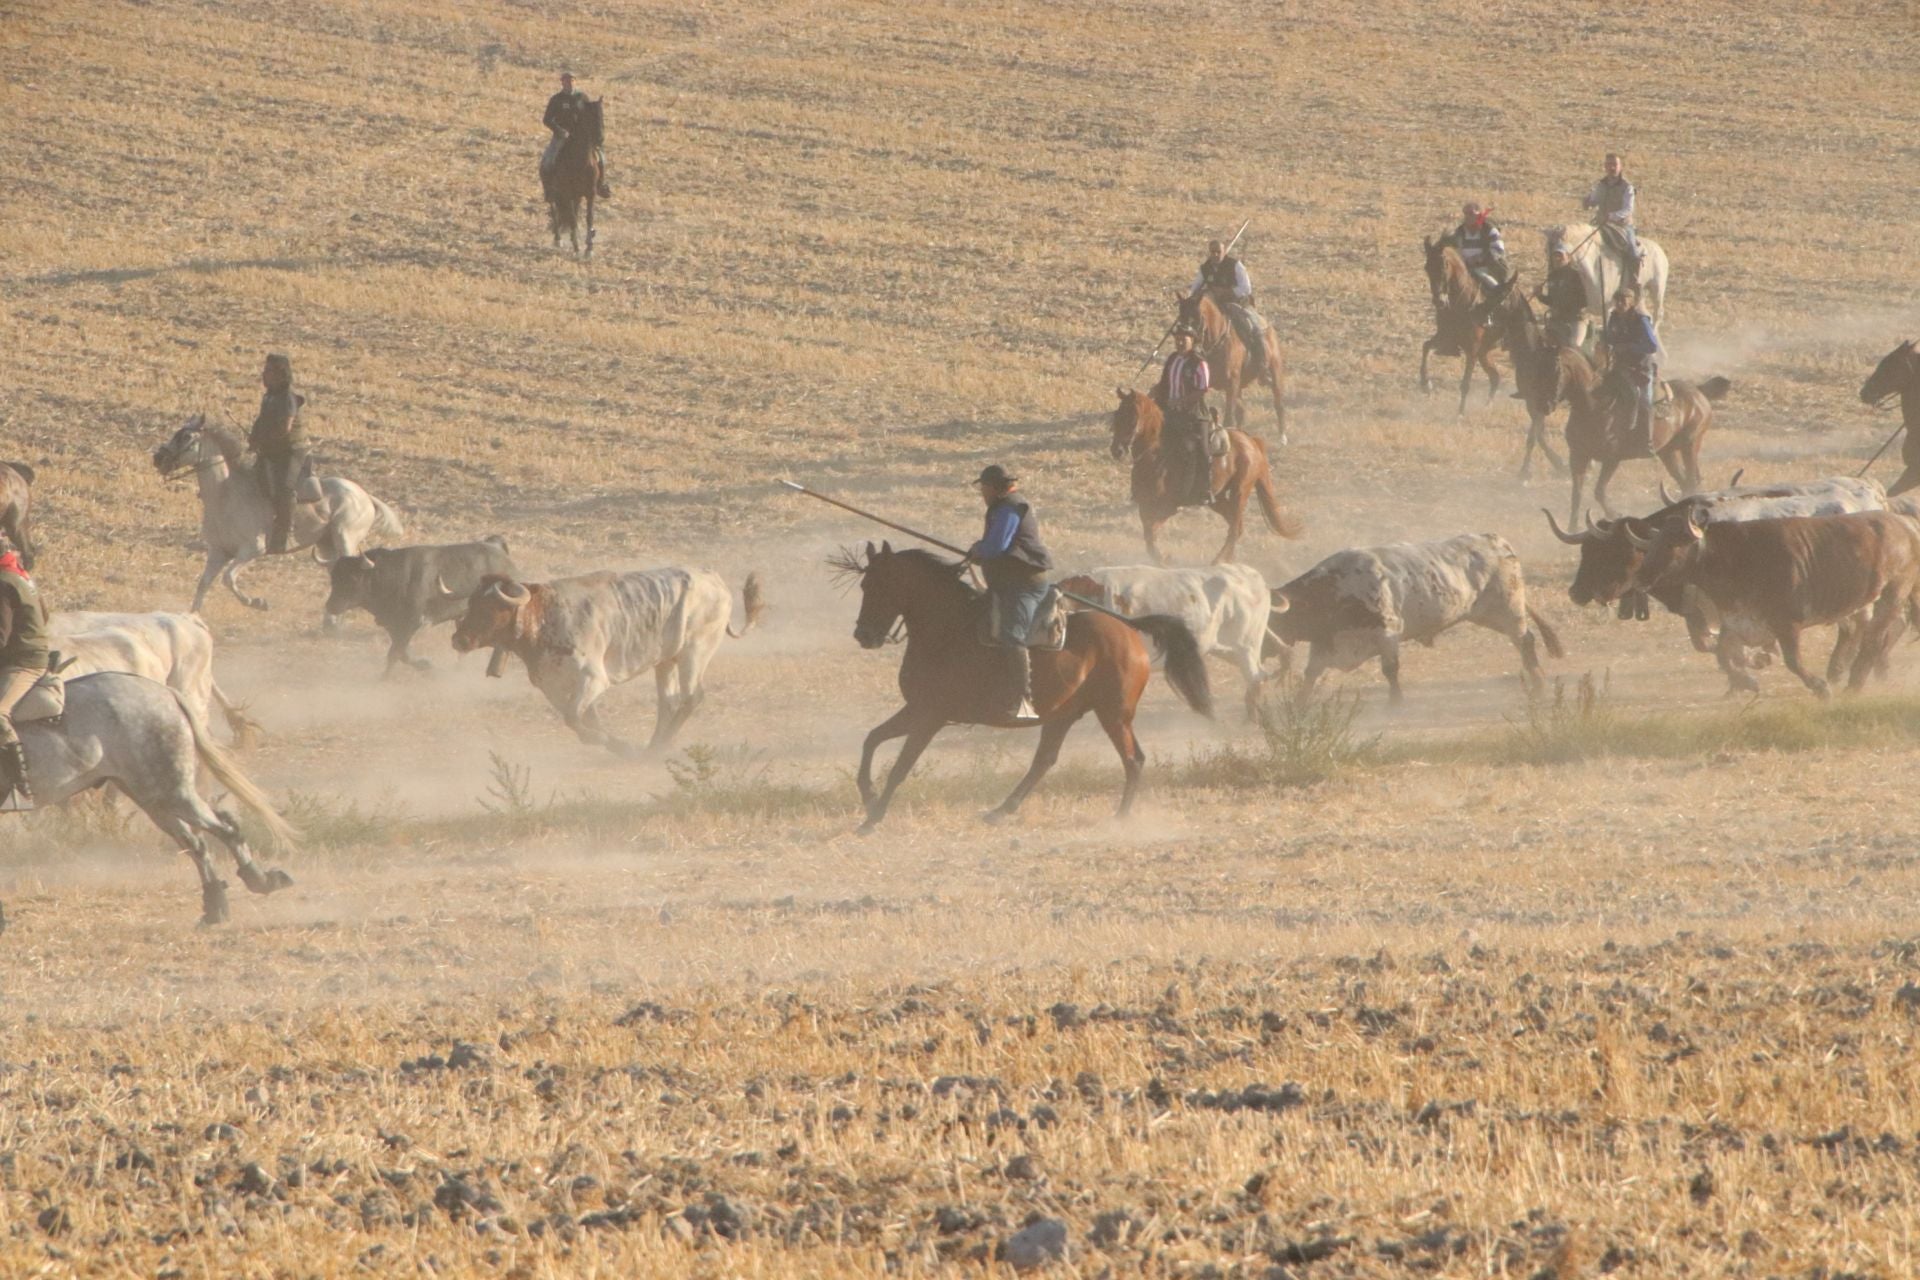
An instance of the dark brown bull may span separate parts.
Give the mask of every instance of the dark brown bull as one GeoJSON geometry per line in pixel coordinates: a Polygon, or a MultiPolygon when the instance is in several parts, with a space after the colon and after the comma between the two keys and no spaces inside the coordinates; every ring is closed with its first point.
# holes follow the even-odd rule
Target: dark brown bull
{"type": "Polygon", "coordinates": [[[1693,587],[1710,600],[1723,618],[1716,649],[1722,670],[1735,686],[1757,692],[1758,684],[1740,663],[1740,645],[1777,642],[1784,664],[1821,698],[1829,696],[1828,681],[1806,670],[1801,661],[1800,636],[1807,627],[1839,624],[1863,610],[1869,610],[1850,665],[1849,689],[1858,690],[1907,626],[1920,580],[1920,527],[1905,516],[1883,512],[1701,524],[1691,509],[1683,520],[1668,522],[1652,539],[1626,535],[1645,556],[1633,579],[1634,587],[1650,594],[1693,587]]]}

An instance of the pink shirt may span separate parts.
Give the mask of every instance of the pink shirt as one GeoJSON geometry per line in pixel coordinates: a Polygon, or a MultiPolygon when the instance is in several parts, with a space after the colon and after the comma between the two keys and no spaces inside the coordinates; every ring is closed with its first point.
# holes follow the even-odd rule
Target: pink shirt
{"type": "Polygon", "coordinates": [[[1210,387],[1210,372],[1206,361],[1196,353],[1176,353],[1167,360],[1163,374],[1169,405],[1178,405],[1205,393],[1210,387]]]}

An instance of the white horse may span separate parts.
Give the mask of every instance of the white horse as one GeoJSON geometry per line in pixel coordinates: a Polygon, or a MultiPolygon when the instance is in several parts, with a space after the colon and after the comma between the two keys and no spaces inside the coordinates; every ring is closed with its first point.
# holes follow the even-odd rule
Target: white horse
{"type": "Polygon", "coordinates": [[[291,847],[300,834],[274,810],[267,796],[213,739],[175,691],[146,678],[118,672],[100,672],[66,682],[64,711],[55,718],[18,722],[36,809],[59,804],[75,794],[112,783],[138,805],[164,834],[178,842],[197,867],[203,898],[201,924],[218,924],[229,918],[225,885],[209,863],[206,836],[211,835],[229,848],[242,881],[255,893],[268,894],[293,883],[283,870],[258,866],[233,815],[206,802],[197,791],[198,766],[204,765],[214,781],[255,814],[275,842],[291,847]]]}
{"type": "MultiPolygon", "coordinates": [[[[1625,263],[1605,242],[1605,238],[1596,228],[1562,227],[1548,228],[1546,237],[1549,248],[1562,244],[1568,247],[1572,264],[1581,275],[1586,289],[1587,309],[1593,316],[1605,319],[1612,295],[1622,283],[1625,263]]],[[[1636,241],[1642,257],[1639,275],[1640,303],[1657,328],[1662,321],[1668,276],[1668,260],[1662,248],[1653,240],[1640,235],[1636,241]]]]}
{"type": "MultiPolygon", "coordinates": [[[[237,573],[249,563],[265,554],[272,521],[272,506],[236,435],[207,423],[203,413],[189,421],[152,452],[154,466],[165,477],[194,473],[203,510],[201,532],[208,556],[189,611],[199,613],[208,589],[218,575],[237,599],[252,609],[267,610],[266,600],[246,595],[238,586],[237,573]]],[[[400,537],[405,530],[393,509],[351,481],[336,477],[318,477],[319,500],[297,502],[289,550],[312,548],[315,560],[327,565],[342,557],[357,555],[375,539],[400,537]]]]}

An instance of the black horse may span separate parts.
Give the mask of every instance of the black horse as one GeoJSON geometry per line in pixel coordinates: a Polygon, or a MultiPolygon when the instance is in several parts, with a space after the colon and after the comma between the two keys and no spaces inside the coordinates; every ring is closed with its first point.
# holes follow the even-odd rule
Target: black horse
{"type": "Polygon", "coordinates": [[[563,231],[569,235],[575,255],[581,254],[579,233],[582,200],[585,206],[586,256],[591,256],[594,241],[593,216],[600,171],[595,157],[604,141],[602,99],[586,100],[578,125],[566,137],[550,171],[542,174],[543,189],[549,208],[550,227],[556,249],[563,231]]]}

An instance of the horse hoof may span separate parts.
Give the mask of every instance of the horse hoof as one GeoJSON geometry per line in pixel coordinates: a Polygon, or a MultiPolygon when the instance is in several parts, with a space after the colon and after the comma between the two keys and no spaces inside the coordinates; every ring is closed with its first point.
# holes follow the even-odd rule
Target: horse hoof
{"type": "Polygon", "coordinates": [[[262,598],[250,598],[245,601],[246,605],[251,609],[258,611],[265,612],[269,610],[270,606],[269,602],[262,598]]]}
{"type": "Polygon", "coordinates": [[[981,821],[989,825],[998,825],[1011,816],[1006,810],[999,808],[983,811],[980,817],[981,821]]]}
{"type": "Polygon", "coordinates": [[[876,818],[867,818],[855,831],[855,835],[864,836],[871,834],[877,826],[879,820],[876,818]]]}
{"type": "Polygon", "coordinates": [[[265,893],[272,893],[292,887],[294,882],[290,874],[279,868],[271,868],[266,871],[265,879],[266,883],[265,893]]]}

